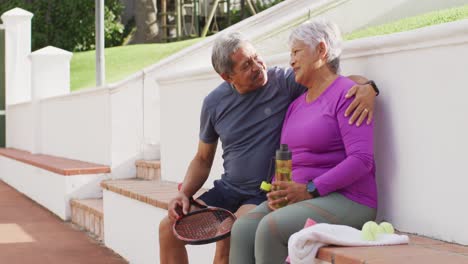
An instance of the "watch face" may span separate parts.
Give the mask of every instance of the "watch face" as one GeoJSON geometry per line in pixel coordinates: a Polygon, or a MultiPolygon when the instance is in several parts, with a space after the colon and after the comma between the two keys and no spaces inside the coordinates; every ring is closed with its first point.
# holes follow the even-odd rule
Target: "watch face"
{"type": "Polygon", "coordinates": [[[308,181],[307,187],[307,191],[310,193],[314,192],[316,189],[316,188],[313,182],[311,180],[309,183],[308,181]]]}

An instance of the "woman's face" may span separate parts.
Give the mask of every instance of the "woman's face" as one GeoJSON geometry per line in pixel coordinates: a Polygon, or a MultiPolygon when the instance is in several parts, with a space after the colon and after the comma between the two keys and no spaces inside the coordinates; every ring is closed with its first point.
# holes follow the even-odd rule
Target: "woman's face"
{"type": "Polygon", "coordinates": [[[316,71],[324,64],[323,57],[321,50],[323,47],[322,43],[318,44],[315,49],[306,44],[302,41],[297,40],[293,42],[293,44],[291,47],[290,60],[290,64],[293,69],[295,73],[295,78],[296,82],[301,84],[305,86],[310,83],[314,77],[316,71]]]}

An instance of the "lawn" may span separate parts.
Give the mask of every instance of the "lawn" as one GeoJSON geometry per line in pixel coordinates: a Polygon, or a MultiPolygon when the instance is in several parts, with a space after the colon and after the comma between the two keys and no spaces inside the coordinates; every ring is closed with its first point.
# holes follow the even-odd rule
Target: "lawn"
{"type": "Polygon", "coordinates": [[[382,35],[411,30],[423,27],[444,23],[455,21],[468,18],[468,5],[464,6],[441,10],[436,11],[416,16],[403,19],[390,23],[367,28],[365,29],[356,31],[349,34],[344,37],[347,40],[362,38],[372,36],[382,35]]]}
{"type": "MultiPolygon", "coordinates": [[[[162,59],[172,54],[201,40],[201,38],[171,43],[131,45],[109,48],[105,48],[106,72],[106,82],[110,83],[118,81],[146,67],[156,63],[162,59]]],[[[95,86],[95,51],[89,51],[74,53],[71,62],[71,89],[72,91],[95,86]]]]}

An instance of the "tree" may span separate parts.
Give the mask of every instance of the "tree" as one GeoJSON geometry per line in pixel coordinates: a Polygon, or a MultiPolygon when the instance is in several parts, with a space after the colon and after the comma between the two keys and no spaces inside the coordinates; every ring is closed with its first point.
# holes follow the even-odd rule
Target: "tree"
{"type": "Polygon", "coordinates": [[[157,18],[157,8],[155,0],[136,0],[135,10],[136,32],[134,39],[130,42],[135,43],[148,43],[159,42],[160,38],[159,33],[159,28],[157,18]]]}

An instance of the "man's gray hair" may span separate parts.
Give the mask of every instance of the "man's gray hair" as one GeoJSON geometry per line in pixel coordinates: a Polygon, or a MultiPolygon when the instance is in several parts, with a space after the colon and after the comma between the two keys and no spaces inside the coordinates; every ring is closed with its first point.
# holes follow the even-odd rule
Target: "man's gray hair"
{"type": "Polygon", "coordinates": [[[312,48],[315,49],[317,45],[321,42],[325,43],[328,49],[327,58],[328,65],[333,72],[338,73],[340,64],[339,58],[342,52],[342,39],[340,31],[337,25],[329,21],[321,18],[310,20],[300,25],[300,26],[293,30],[289,38],[289,44],[292,45],[296,41],[301,41],[308,45],[312,48]]]}
{"type": "Polygon", "coordinates": [[[228,73],[228,74],[232,72],[233,62],[231,58],[231,55],[238,50],[243,42],[249,42],[247,38],[239,32],[231,32],[222,34],[215,39],[212,51],[212,56],[211,58],[213,67],[218,74],[228,73]]]}

